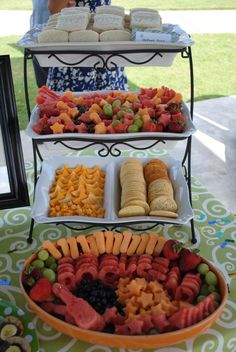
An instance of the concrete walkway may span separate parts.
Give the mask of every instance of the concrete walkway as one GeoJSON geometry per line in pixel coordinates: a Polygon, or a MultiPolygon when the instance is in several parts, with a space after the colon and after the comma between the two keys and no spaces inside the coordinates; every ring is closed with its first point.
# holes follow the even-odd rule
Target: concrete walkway
{"type": "MultiPolygon", "coordinates": [[[[164,23],[168,23],[179,24],[181,28],[190,34],[197,33],[236,33],[236,10],[225,10],[203,11],[160,11],[164,23]]],[[[29,24],[31,11],[18,11],[2,10],[0,13],[0,36],[6,36],[15,34],[22,35],[29,29],[29,24]]]]}

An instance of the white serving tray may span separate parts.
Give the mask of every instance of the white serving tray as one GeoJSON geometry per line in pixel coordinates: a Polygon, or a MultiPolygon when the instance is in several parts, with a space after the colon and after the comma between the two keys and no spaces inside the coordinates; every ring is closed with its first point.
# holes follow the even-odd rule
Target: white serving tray
{"type": "MultiPolygon", "coordinates": [[[[178,216],[176,219],[170,218],[147,216],[134,217],[118,218],[118,212],[120,204],[120,198],[121,192],[119,180],[119,171],[122,163],[129,158],[121,158],[117,159],[108,157],[104,159],[96,157],[54,157],[43,162],[42,171],[37,182],[35,192],[35,200],[31,212],[31,216],[37,223],[59,223],[76,222],[92,224],[102,224],[113,225],[117,224],[148,223],[152,222],[163,223],[170,223],[179,225],[187,223],[193,218],[193,213],[189,199],[189,191],[184,177],[182,171],[181,162],[171,157],[161,158],[168,166],[169,174],[174,190],[175,198],[178,208],[178,216]],[[106,172],[106,177],[104,197],[104,206],[106,210],[104,218],[84,217],[75,216],[53,217],[48,217],[49,201],[49,190],[54,180],[55,169],[63,166],[65,164],[71,167],[81,164],[91,167],[98,165],[106,172]]],[[[144,164],[155,158],[139,158],[144,164]]]]}
{"type": "Polygon", "coordinates": [[[117,140],[125,142],[128,139],[134,139],[136,140],[141,139],[145,140],[145,137],[151,137],[154,139],[164,138],[169,138],[177,140],[183,139],[187,138],[197,131],[190,117],[190,114],[187,106],[183,103],[183,113],[187,121],[185,131],[182,133],[157,132],[122,133],[120,134],[105,134],[83,133],[69,133],[57,134],[39,135],[33,131],[32,126],[38,122],[39,118],[39,110],[38,106],[35,106],[31,114],[30,121],[25,131],[28,136],[33,139],[44,139],[44,140],[68,138],[77,138],[85,140],[87,139],[94,140],[98,140],[103,142],[107,142],[114,143],[114,140],[117,140]]]}
{"type": "Polygon", "coordinates": [[[152,57],[154,52],[149,53],[141,52],[147,50],[170,49],[182,49],[192,45],[194,43],[187,44],[179,42],[175,43],[133,42],[135,41],[118,41],[116,42],[99,42],[77,43],[68,42],[64,43],[38,43],[22,45],[24,47],[31,50],[33,52],[37,52],[36,56],[41,67],[63,67],[67,66],[80,67],[94,67],[95,63],[97,68],[103,67],[103,60],[106,61],[109,58],[110,54],[105,54],[106,51],[113,52],[117,52],[118,56],[112,56],[112,58],[109,62],[109,67],[114,67],[113,63],[120,67],[127,66],[165,66],[163,67],[171,66],[175,57],[178,52],[173,52],[161,53],[162,56],[157,55],[149,61],[145,63],[148,59],[152,57]],[[89,55],[85,53],[90,51],[98,53],[96,55],[101,55],[103,59],[101,59],[97,56],[92,56],[86,59],[85,58],[89,55]],[[128,53],[122,54],[122,51],[128,51],[135,50],[141,51],[137,53],[128,53]],[[128,60],[125,59],[120,55],[124,55],[128,60]],[[57,58],[53,55],[50,54],[55,54],[57,58]],[[45,52],[41,54],[40,51],[45,52]]]}

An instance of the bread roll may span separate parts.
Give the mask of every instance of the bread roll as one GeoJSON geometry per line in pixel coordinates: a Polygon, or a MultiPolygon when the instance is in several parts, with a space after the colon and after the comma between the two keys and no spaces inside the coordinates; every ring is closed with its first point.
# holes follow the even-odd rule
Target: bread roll
{"type": "Polygon", "coordinates": [[[160,29],[162,23],[160,15],[159,16],[158,12],[152,12],[136,11],[138,12],[134,12],[131,16],[131,20],[130,27],[133,28],[151,28],[160,29]]]}
{"type": "Polygon", "coordinates": [[[63,42],[68,42],[68,33],[65,31],[63,31],[55,29],[50,29],[43,31],[40,34],[39,32],[38,39],[39,43],[63,42]]]}
{"type": "Polygon", "coordinates": [[[105,31],[100,34],[100,40],[101,42],[108,41],[130,41],[131,39],[131,35],[129,31],[123,30],[108,30],[110,31],[105,31]]]}
{"type": "Polygon", "coordinates": [[[69,42],[98,42],[99,40],[99,34],[96,32],[92,30],[83,30],[79,31],[74,31],[70,33],[69,34],[69,42]]]}
{"type": "Polygon", "coordinates": [[[131,9],[130,10],[130,15],[134,14],[136,12],[141,12],[139,11],[144,12],[151,12],[158,13],[158,11],[153,9],[147,8],[133,8],[131,9]]]}
{"type": "Polygon", "coordinates": [[[124,7],[120,6],[116,6],[112,5],[110,6],[98,6],[96,9],[96,14],[111,14],[121,16],[123,19],[125,15],[125,11],[124,7]]]}
{"type": "Polygon", "coordinates": [[[61,11],[61,13],[62,15],[69,14],[86,13],[89,15],[90,13],[90,9],[87,7],[66,7],[68,8],[63,8],[61,11]]]}
{"type": "Polygon", "coordinates": [[[89,21],[88,14],[84,13],[79,13],[81,14],[74,14],[62,15],[58,18],[58,22],[56,28],[60,30],[69,31],[83,30],[86,29],[89,21]]]}
{"type": "Polygon", "coordinates": [[[123,24],[123,19],[121,16],[106,14],[97,14],[94,16],[94,20],[93,29],[99,33],[108,30],[119,29],[123,30],[124,29],[123,24]]]}

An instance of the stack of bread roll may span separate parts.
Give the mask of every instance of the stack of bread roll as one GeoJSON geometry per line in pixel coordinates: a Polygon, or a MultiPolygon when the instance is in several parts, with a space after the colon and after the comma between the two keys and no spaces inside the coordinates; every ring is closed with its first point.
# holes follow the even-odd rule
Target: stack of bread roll
{"type": "Polygon", "coordinates": [[[149,216],[156,216],[171,217],[175,218],[178,216],[177,211],[177,205],[174,199],[174,192],[173,187],[168,175],[168,170],[166,164],[160,160],[155,159],[150,161],[145,165],[144,170],[144,175],[147,186],[148,197],[148,201],[150,208],[149,216]]]}
{"type": "Polygon", "coordinates": [[[131,32],[127,28],[127,20],[124,7],[118,6],[97,6],[95,15],[91,15],[88,7],[72,7],[63,9],[60,13],[50,16],[46,28],[39,34],[38,39],[39,43],[51,42],[76,42],[121,41],[131,41],[131,32]]]}

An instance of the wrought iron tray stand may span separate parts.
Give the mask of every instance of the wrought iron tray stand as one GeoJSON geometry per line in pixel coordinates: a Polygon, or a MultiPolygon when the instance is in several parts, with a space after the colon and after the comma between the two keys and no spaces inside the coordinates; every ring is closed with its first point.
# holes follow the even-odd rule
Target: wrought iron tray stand
{"type": "MultiPolygon", "coordinates": [[[[190,116],[193,121],[194,95],[194,82],[193,65],[191,47],[165,49],[146,49],[107,51],[103,51],[65,50],[56,50],[50,51],[25,49],[24,54],[24,83],[26,106],[28,115],[30,120],[31,111],[28,88],[27,69],[27,63],[36,55],[48,55],[49,60],[52,56],[65,66],[75,66],[85,62],[92,57],[98,60],[94,65],[95,70],[99,65],[99,68],[105,68],[111,71],[119,66],[115,63],[116,58],[121,58],[129,64],[136,66],[142,66],[149,63],[158,56],[162,58],[164,53],[179,53],[183,59],[188,59],[189,63],[190,85],[190,116]],[[78,54],[78,59],[80,54],[87,55],[76,62],[70,63],[61,60],[59,54],[78,54]],[[137,54],[139,53],[146,54],[146,59],[142,61],[132,60],[128,54],[137,54]]],[[[159,143],[164,143],[168,140],[182,140],[187,139],[184,155],[182,161],[182,165],[186,181],[188,185],[190,202],[192,206],[191,179],[191,150],[192,136],[184,137],[180,135],[176,137],[157,138],[153,136],[130,138],[125,136],[123,140],[117,139],[113,136],[105,141],[98,138],[89,138],[81,136],[77,137],[60,137],[55,138],[51,137],[36,139],[32,139],[33,148],[34,170],[34,185],[36,186],[38,175],[38,158],[41,163],[43,159],[38,146],[44,142],[54,142],[54,144],[60,144],[72,150],[80,151],[95,145],[101,146],[97,153],[101,157],[106,157],[110,155],[114,157],[118,157],[122,154],[119,145],[125,146],[137,150],[147,150],[153,147],[159,143]],[[141,147],[135,146],[131,143],[140,140],[150,141],[150,145],[141,147]],[[84,146],[73,147],[67,144],[68,141],[87,142],[84,146]]],[[[74,230],[83,230],[97,227],[101,227],[113,230],[125,227],[135,231],[140,230],[144,231],[149,230],[160,224],[164,226],[165,222],[161,222],[150,220],[150,226],[141,229],[137,229],[126,222],[117,224],[96,223],[92,224],[84,222],[78,222],[81,224],[80,228],[71,226],[71,222],[61,223],[56,223],[57,225],[62,224],[67,227],[74,230]]],[[[28,239],[28,243],[32,243],[33,238],[34,220],[32,217],[28,239]]],[[[190,220],[192,239],[192,243],[196,243],[194,223],[194,219],[190,220]]],[[[137,221],[131,223],[133,225],[142,224],[142,220],[137,218],[137,221]]]]}

